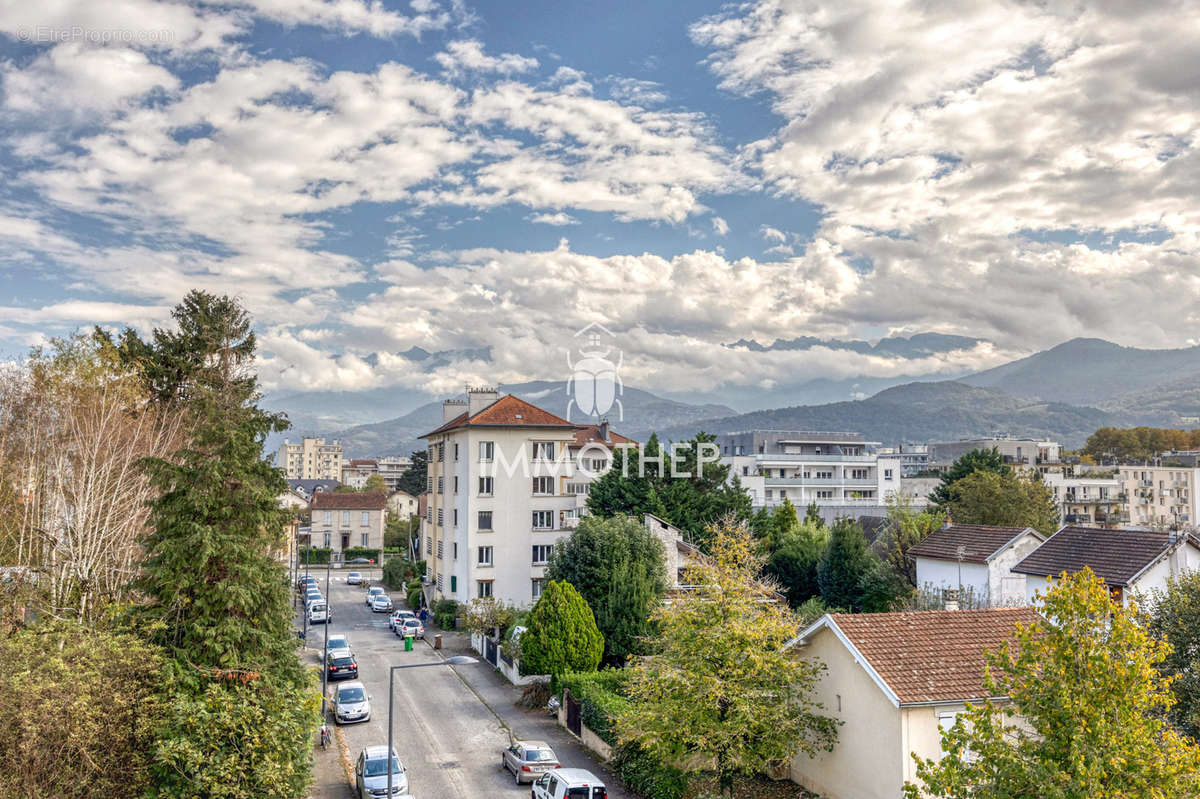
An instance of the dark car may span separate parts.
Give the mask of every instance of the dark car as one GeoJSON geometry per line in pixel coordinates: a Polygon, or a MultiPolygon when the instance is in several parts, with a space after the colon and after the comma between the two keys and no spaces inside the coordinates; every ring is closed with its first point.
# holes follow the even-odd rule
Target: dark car
{"type": "Polygon", "coordinates": [[[351,564],[370,564],[374,562],[374,560],[363,557],[357,557],[344,562],[351,564]]]}
{"type": "Polygon", "coordinates": [[[358,674],[357,662],[349,648],[332,650],[328,653],[326,663],[328,680],[357,678],[358,674]]]}

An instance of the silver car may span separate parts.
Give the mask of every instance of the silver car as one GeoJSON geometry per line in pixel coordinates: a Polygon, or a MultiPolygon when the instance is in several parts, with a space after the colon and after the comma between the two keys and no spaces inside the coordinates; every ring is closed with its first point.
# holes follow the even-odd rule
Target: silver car
{"type": "MultiPolygon", "coordinates": [[[[374,799],[387,795],[388,750],[385,744],[363,748],[358,758],[355,769],[356,792],[360,799],[374,799]]],[[[391,751],[392,767],[392,795],[397,796],[407,793],[408,783],[406,772],[394,749],[391,751]]]]}
{"type": "Polygon", "coordinates": [[[546,771],[560,768],[560,764],[552,748],[545,741],[516,741],[502,751],[502,766],[513,773],[515,781],[518,785],[526,781],[534,781],[546,771]]]}
{"type": "Polygon", "coordinates": [[[391,612],[393,608],[393,603],[390,597],[384,593],[380,593],[375,595],[370,604],[372,612],[391,612]]]}
{"type": "Polygon", "coordinates": [[[334,702],[334,709],[335,721],[339,724],[365,722],[370,719],[371,712],[368,695],[362,682],[355,681],[340,685],[335,689],[334,702]]]}
{"type": "Polygon", "coordinates": [[[362,573],[354,571],[347,574],[345,582],[349,585],[359,585],[362,581],[362,573]]]}
{"type": "Polygon", "coordinates": [[[369,607],[372,603],[374,596],[385,593],[383,586],[371,586],[368,590],[365,603],[369,607]]]}

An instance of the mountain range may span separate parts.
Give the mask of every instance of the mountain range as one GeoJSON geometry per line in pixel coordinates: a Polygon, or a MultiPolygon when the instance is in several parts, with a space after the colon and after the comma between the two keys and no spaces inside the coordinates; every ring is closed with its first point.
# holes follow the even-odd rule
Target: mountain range
{"type": "MultiPolygon", "coordinates": [[[[613,428],[640,441],[657,431],[662,439],[681,440],[701,430],[717,434],[755,428],[856,431],[870,440],[891,444],[985,436],[997,433],[1054,439],[1074,448],[1098,427],[1143,424],[1178,427],[1200,426],[1200,347],[1166,350],[1128,348],[1098,339],[1079,338],[1001,366],[947,380],[912,380],[895,386],[895,378],[859,378],[854,381],[825,381],[827,393],[840,401],[811,402],[801,399],[790,406],[741,413],[721,403],[680,401],[627,386],[623,395],[623,418],[608,414],[613,428]],[[844,399],[847,383],[871,388],[856,399],[844,399]]],[[[307,422],[313,431],[341,439],[347,457],[404,454],[420,446],[419,436],[442,423],[440,400],[429,402],[426,394],[389,390],[386,395],[394,408],[406,405],[402,414],[346,427],[307,422]]],[[[973,346],[980,340],[929,334],[904,340],[883,340],[874,346],[864,342],[836,342],[839,347],[861,351],[863,346],[901,352],[916,356],[923,352],[973,346]]],[[[562,416],[567,412],[565,386],[562,382],[537,381],[500,387],[562,416]]],[[[803,338],[764,345],[743,341],[730,345],[751,351],[830,345],[826,340],[803,338]]],[[[294,395],[302,419],[328,402],[337,405],[338,396],[294,395]]],[[[296,421],[287,396],[273,398],[273,406],[288,410],[296,421]]],[[[379,396],[364,401],[357,394],[351,408],[365,408],[379,396]]]]}

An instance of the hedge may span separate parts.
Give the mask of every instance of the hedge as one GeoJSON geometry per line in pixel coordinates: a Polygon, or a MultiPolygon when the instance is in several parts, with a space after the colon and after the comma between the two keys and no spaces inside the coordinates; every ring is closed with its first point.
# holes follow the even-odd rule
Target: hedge
{"type": "Polygon", "coordinates": [[[448,599],[437,600],[433,607],[433,617],[436,625],[440,628],[448,630],[455,628],[459,611],[459,606],[456,601],[448,599]]]}
{"type": "Polygon", "coordinates": [[[343,550],[342,555],[343,561],[348,561],[359,557],[371,559],[377,564],[379,562],[380,550],[376,548],[354,547],[343,550]]]}
{"type": "Polygon", "coordinates": [[[312,565],[324,565],[329,562],[332,550],[328,548],[303,548],[299,550],[299,558],[298,562],[301,571],[303,571],[305,564],[312,565]]]}
{"type": "Polygon", "coordinates": [[[660,763],[651,755],[635,744],[627,744],[616,750],[612,764],[626,786],[647,799],[683,799],[688,786],[688,778],[684,772],[674,767],[660,763]]]}

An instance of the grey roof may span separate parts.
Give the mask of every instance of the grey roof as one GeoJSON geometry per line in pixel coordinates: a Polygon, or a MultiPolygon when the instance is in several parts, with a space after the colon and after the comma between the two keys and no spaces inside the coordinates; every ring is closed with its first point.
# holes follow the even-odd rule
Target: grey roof
{"type": "Polygon", "coordinates": [[[1178,542],[1185,540],[1195,543],[1187,534],[1176,537],[1168,532],[1121,529],[1106,529],[1068,526],[1061,529],[1014,567],[1012,572],[1043,576],[1053,576],[1063,572],[1074,573],[1088,566],[1110,586],[1125,586],[1178,542]]]}

